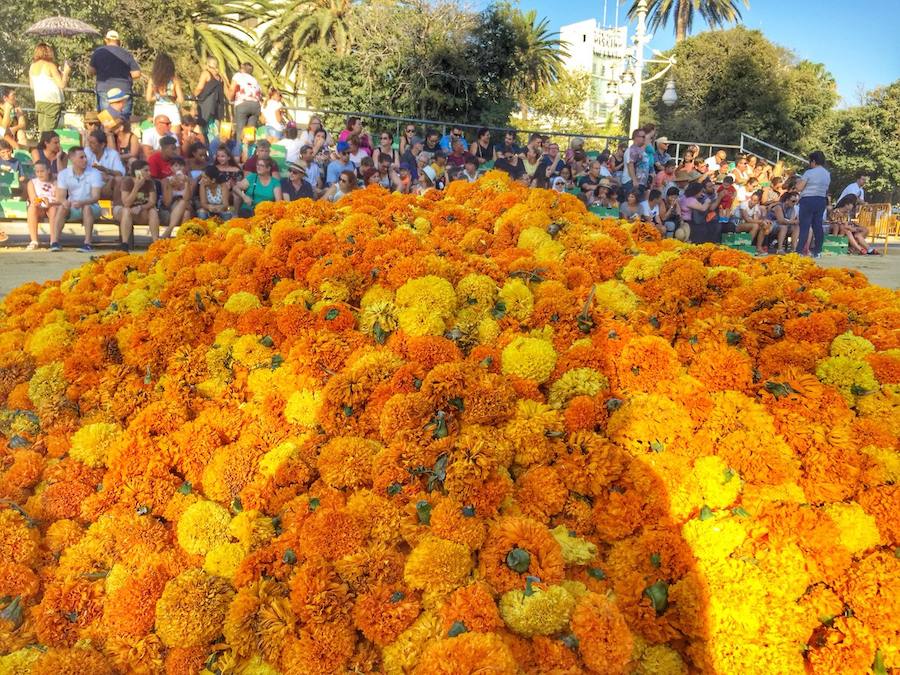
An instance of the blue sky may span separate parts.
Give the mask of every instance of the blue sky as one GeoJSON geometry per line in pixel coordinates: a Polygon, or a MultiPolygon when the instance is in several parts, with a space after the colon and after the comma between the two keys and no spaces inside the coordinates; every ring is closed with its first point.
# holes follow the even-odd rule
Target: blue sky
{"type": "MultiPolygon", "coordinates": [[[[834,76],[844,105],[855,105],[858,101],[857,90],[861,84],[866,90],[900,79],[900,0],[854,0],[850,3],[833,0],[750,0],[750,9],[742,9],[744,26],[762,31],[768,39],[793,50],[799,58],[823,63],[834,76]]],[[[604,0],[595,0],[591,3],[554,0],[519,0],[523,10],[536,9],[539,15],[548,17],[555,31],[562,25],[594,17],[602,18],[604,0]]],[[[674,44],[674,27],[670,21],[668,26],[659,30],[650,46],[663,51],[674,44]]],[[[615,0],[606,0],[609,24],[613,23],[616,4],[615,0]]],[[[632,0],[624,0],[620,14],[620,21],[624,20],[625,10],[632,0]]],[[[700,21],[695,33],[707,27],[700,21]]],[[[478,0],[479,7],[488,4],[485,0],[478,0]]]]}

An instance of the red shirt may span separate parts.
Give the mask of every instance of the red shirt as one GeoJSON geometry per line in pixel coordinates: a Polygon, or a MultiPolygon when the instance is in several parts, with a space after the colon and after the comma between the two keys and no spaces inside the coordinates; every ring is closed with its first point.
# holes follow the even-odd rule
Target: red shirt
{"type": "Polygon", "coordinates": [[[155,179],[160,180],[169,176],[173,175],[173,171],[169,161],[162,156],[161,151],[156,151],[149,156],[147,160],[151,177],[155,179]]]}
{"type": "Polygon", "coordinates": [[[721,194],[724,193],[723,197],[718,206],[723,209],[730,209],[736,196],[737,192],[733,185],[723,185],[718,188],[717,193],[721,194]]]}

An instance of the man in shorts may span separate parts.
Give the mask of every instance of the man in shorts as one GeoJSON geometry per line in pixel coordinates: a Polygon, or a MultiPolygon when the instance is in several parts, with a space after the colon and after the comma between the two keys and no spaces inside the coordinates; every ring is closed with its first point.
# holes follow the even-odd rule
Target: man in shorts
{"type": "Polygon", "coordinates": [[[60,172],[57,179],[56,200],[60,207],[57,211],[52,230],[50,250],[55,252],[62,250],[58,240],[66,220],[80,220],[83,224],[85,232],[84,245],[77,250],[81,252],[93,252],[92,241],[92,231],[94,223],[100,215],[99,199],[104,183],[103,174],[88,165],[88,159],[83,147],[75,146],[69,151],[68,167],[60,172]]]}

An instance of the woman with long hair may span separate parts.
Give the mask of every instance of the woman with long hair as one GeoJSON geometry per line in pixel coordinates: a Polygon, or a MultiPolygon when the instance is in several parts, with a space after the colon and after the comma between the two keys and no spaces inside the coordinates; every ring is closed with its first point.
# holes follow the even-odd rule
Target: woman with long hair
{"type": "MultiPolygon", "coordinates": [[[[307,124],[307,128],[300,134],[299,139],[301,145],[307,145],[314,146],[317,132],[320,130],[325,130],[321,118],[317,115],[312,115],[307,124]]],[[[326,132],[325,140],[330,144],[331,140],[326,132]]]]}
{"type": "Polygon", "coordinates": [[[50,178],[55,180],[59,172],[66,168],[67,164],[67,156],[61,147],[59,135],[54,131],[44,131],[41,134],[38,144],[31,152],[34,163],[43,162],[48,165],[50,178]]]}
{"type": "Polygon", "coordinates": [[[266,129],[266,134],[270,141],[275,142],[283,138],[286,123],[290,121],[290,117],[283,103],[281,93],[276,87],[271,87],[268,92],[267,98],[262,109],[262,114],[265,121],[266,129]]]}
{"type": "Polygon", "coordinates": [[[147,87],[145,97],[147,101],[154,104],[153,117],[164,115],[169,118],[172,124],[171,128],[176,134],[180,128],[181,122],[180,108],[184,101],[182,86],[180,79],[176,73],[174,61],[166,52],[160,52],[155,59],[152,69],[149,83],[147,87]]]}
{"type": "Polygon", "coordinates": [[[60,126],[64,102],[64,90],[67,85],[71,71],[71,65],[66,60],[61,71],[56,64],[52,47],[42,42],[36,45],[33,56],[33,60],[29,70],[29,76],[31,87],[33,91],[39,132],[50,131],[60,126]]]}
{"type": "Polygon", "coordinates": [[[127,169],[132,162],[138,159],[141,151],[140,144],[140,140],[137,135],[132,132],[130,122],[123,120],[119,120],[108,135],[110,139],[108,145],[119,152],[120,158],[127,169]]]}

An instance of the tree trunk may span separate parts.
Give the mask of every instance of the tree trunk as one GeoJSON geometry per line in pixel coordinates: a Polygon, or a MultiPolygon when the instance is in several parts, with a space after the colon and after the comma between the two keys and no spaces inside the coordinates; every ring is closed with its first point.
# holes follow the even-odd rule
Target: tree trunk
{"type": "Polygon", "coordinates": [[[676,43],[682,41],[687,36],[687,26],[690,13],[692,10],[691,3],[687,0],[679,0],[677,7],[677,11],[675,21],[675,39],[676,43]]]}
{"type": "Polygon", "coordinates": [[[520,99],[519,103],[520,111],[520,115],[523,121],[528,119],[528,106],[524,94],[520,99]]]}

